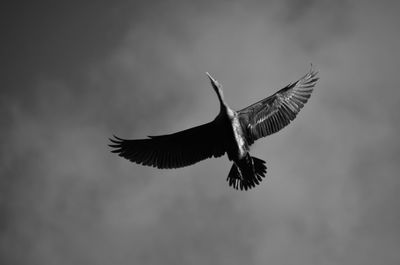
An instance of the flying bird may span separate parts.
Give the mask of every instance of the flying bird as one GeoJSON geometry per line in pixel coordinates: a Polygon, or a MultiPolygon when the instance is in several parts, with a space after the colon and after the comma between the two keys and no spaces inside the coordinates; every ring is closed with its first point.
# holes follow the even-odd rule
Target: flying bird
{"type": "Polygon", "coordinates": [[[295,82],[289,84],[272,95],[253,104],[243,109],[236,111],[230,108],[224,99],[221,84],[208,73],[206,73],[217,95],[220,105],[220,112],[212,122],[171,134],[155,136],[150,136],[146,139],[136,139],[128,140],[114,136],[109,146],[113,148],[112,152],[135,163],[165,169],[179,168],[191,165],[208,158],[221,156],[226,153],[229,159],[233,164],[227,178],[229,185],[236,189],[245,190],[253,188],[260,183],[265,176],[267,169],[263,160],[250,155],[250,146],[257,140],[277,132],[289,124],[308,100],[318,79],[316,71],[311,67],[308,73],[295,82]]]}

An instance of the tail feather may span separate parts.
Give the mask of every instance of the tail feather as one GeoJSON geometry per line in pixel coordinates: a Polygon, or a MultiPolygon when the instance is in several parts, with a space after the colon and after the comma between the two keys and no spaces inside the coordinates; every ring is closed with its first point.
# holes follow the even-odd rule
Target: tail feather
{"type": "Polygon", "coordinates": [[[244,158],[236,163],[233,164],[229,173],[227,179],[229,186],[231,186],[235,189],[246,190],[253,188],[261,183],[267,171],[267,167],[265,165],[265,161],[248,155],[244,158]]]}

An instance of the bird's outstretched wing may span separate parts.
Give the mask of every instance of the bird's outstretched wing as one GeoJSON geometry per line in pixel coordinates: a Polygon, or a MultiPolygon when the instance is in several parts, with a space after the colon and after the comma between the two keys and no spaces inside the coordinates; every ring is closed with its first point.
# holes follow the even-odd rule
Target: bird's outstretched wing
{"type": "Polygon", "coordinates": [[[131,161],[139,164],[161,168],[176,168],[188,166],[196,163],[207,158],[222,156],[226,152],[221,143],[221,139],[218,136],[218,130],[217,125],[214,121],[205,124],[172,134],[156,136],[151,136],[147,139],[128,140],[115,137],[109,146],[115,149],[111,151],[131,161]]]}
{"type": "Polygon", "coordinates": [[[238,110],[239,119],[248,132],[248,142],[251,144],[258,139],[272,134],[280,130],[290,123],[296,116],[300,110],[308,100],[318,79],[317,75],[318,73],[311,67],[310,71],[304,76],[295,82],[288,85],[274,94],[239,111],[238,110]]]}

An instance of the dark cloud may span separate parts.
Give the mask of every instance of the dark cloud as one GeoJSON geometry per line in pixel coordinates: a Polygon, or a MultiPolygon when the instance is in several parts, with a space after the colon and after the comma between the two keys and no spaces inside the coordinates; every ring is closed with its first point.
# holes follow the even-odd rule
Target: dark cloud
{"type": "Polygon", "coordinates": [[[377,264],[398,264],[398,193],[399,129],[396,108],[399,102],[397,71],[399,64],[396,4],[389,2],[382,4],[340,1],[270,1],[263,3],[163,1],[146,4],[119,1],[112,4],[85,5],[81,4],[10,6],[2,17],[5,36],[1,55],[4,65],[0,103],[1,118],[0,177],[0,259],[2,264],[177,264],[182,263],[205,264],[377,264]],[[218,111],[217,100],[203,72],[209,71],[223,84],[228,102],[235,108],[240,108],[270,94],[306,72],[312,61],[320,71],[321,79],[314,94],[297,119],[282,132],[256,144],[252,153],[267,160],[268,174],[266,182],[253,192],[241,193],[232,191],[224,181],[231,164],[224,158],[206,161],[185,169],[166,171],[136,166],[109,153],[106,139],[113,134],[135,138],[172,132],[211,120],[218,111]]]}

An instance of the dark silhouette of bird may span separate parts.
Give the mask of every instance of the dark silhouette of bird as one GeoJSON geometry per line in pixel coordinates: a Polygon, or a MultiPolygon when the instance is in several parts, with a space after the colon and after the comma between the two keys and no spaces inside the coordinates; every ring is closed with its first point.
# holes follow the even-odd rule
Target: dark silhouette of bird
{"type": "Polygon", "coordinates": [[[250,147],[257,139],[270,135],[277,132],[289,124],[308,100],[318,79],[317,74],[311,65],[310,71],[305,75],[295,82],[289,84],[274,94],[238,111],[232,110],[226,103],[223,96],[222,86],[208,73],[206,73],[218,97],[220,105],[220,112],[214,120],[208,123],[172,134],[156,136],[150,136],[146,139],[139,139],[127,140],[115,136],[111,141],[112,152],[135,163],[165,169],[179,168],[191,165],[208,158],[221,156],[227,153],[228,158],[233,164],[227,178],[229,185],[236,189],[245,190],[251,189],[260,183],[265,176],[267,168],[264,161],[249,154],[250,147]]]}

